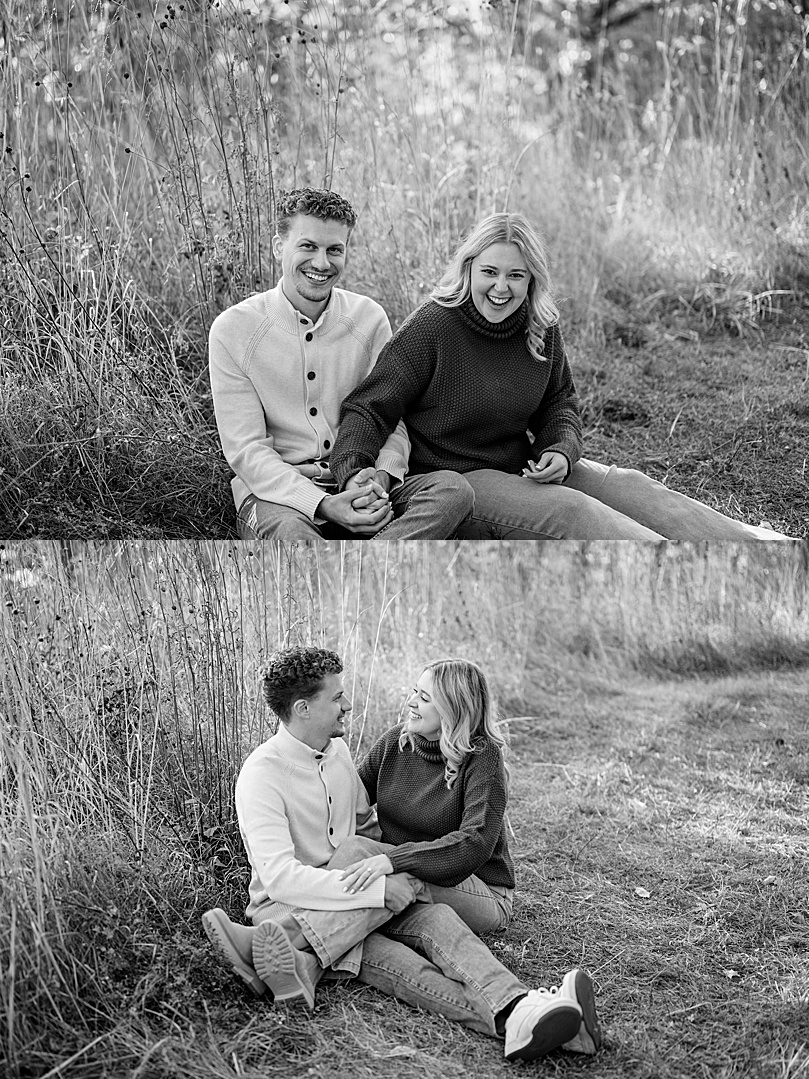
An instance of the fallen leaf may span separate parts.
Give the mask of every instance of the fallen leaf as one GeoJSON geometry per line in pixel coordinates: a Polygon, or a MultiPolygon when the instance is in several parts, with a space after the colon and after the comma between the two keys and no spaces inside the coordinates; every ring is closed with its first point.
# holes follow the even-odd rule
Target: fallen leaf
{"type": "Polygon", "coordinates": [[[643,887],[637,887],[633,890],[635,894],[642,898],[651,898],[651,893],[643,887]]]}
{"type": "Polygon", "coordinates": [[[726,968],[728,969],[723,969],[722,973],[730,980],[741,977],[741,974],[737,970],[730,968],[726,968]]]}

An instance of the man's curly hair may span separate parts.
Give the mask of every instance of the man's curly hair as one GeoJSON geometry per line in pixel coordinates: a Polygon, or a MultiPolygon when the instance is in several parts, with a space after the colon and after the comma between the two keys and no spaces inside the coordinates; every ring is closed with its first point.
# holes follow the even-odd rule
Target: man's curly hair
{"type": "Polygon", "coordinates": [[[277,651],[270,656],[262,674],[264,699],[274,713],[284,720],[288,719],[291,706],[295,700],[312,698],[317,694],[326,675],[343,672],[343,665],[338,655],[332,651],[308,646],[296,646],[277,651]]]}
{"type": "Polygon", "coordinates": [[[275,205],[276,221],[276,232],[283,238],[289,234],[292,220],[296,214],[304,214],[327,220],[333,219],[346,224],[350,233],[356,223],[357,213],[351,204],[344,198],[334,192],[321,189],[302,188],[280,191],[275,205]]]}

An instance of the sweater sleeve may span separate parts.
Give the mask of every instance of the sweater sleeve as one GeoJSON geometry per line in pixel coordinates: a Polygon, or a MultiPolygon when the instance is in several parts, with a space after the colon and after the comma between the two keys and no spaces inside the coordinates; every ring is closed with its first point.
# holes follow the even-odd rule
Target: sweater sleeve
{"type": "Polygon", "coordinates": [[[214,322],[209,336],[209,369],[216,421],[223,452],[228,464],[254,495],[263,500],[290,506],[313,519],[325,492],[299,473],[294,466],[285,462],[274,447],[274,439],[267,431],[263,406],[253,383],[223,340],[221,323],[214,322]]]}
{"type": "Polygon", "coordinates": [[[463,783],[463,813],[460,828],[432,841],[402,843],[387,853],[396,872],[406,871],[425,881],[448,887],[456,885],[474,873],[489,860],[500,836],[507,802],[505,769],[500,748],[489,742],[482,751],[470,753],[459,781],[463,783]]]}
{"type": "Polygon", "coordinates": [[[378,778],[381,765],[390,734],[385,734],[375,742],[357,767],[358,773],[366,791],[370,804],[374,805],[377,801],[378,778]]]}
{"type": "MultiPolygon", "coordinates": [[[[395,481],[402,482],[408,470],[410,443],[408,432],[404,422],[400,420],[382,445],[375,463],[376,469],[386,471],[395,481]]],[[[389,320],[380,307],[380,318],[375,330],[371,344],[372,365],[376,363],[382,350],[392,336],[389,320]]]]}
{"type": "Polygon", "coordinates": [[[544,452],[561,452],[569,462],[568,472],[581,456],[582,448],[582,433],[579,403],[560,328],[556,324],[548,328],[545,338],[545,353],[551,365],[550,379],[541,403],[529,421],[529,430],[536,437],[531,454],[537,462],[544,452]]]}
{"type": "MultiPolygon", "coordinates": [[[[345,892],[341,878],[342,870],[332,870],[305,864],[298,859],[282,794],[275,784],[266,783],[266,774],[259,772],[245,782],[240,775],[236,788],[236,807],[241,831],[248,857],[269,897],[274,901],[314,910],[346,910],[364,907],[385,907],[384,877],[377,880],[363,892],[352,895],[345,892]]],[[[357,810],[357,826],[365,828],[375,824],[376,819],[364,795],[364,790],[360,789],[357,810]]],[[[378,829],[369,833],[374,837],[379,835],[378,829]]]]}
{"type": "Polygon", "coordinates": [[[349,478],[362,468],[374,465],[382,444],[397,424],[406,414],[409,405],[419,397],[429,383],[434,364],[434,350],[429,347],[428,335],[419,323],[417,310],[383,348],[373,369],[354,391],[342,403],[338,434],[330,459],[331,470],[342,491],[349,478]]]}

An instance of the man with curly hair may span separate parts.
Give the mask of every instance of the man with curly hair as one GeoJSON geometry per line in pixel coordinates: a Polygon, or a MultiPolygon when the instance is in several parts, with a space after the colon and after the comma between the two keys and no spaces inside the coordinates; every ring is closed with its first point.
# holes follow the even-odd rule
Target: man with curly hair
{"type": "Polygon", "coordinates": [[[332,191],[306,188],[282,192],[277,203],[273,252],[283,272],[277,287],[252,296],[221,313],[210,328],[209,367],[217,425],[225,457],[235,474],[232,484],[239,537],[284,540],[379,536],[387,540],[448,538],[472,510],[473,492],[458,473],[447,471],[406,476],[410,445],[405,426],[401,422],[384,443],[374,465],[357,473],[345,491],[339,492],[329,467],[329,455],[336,439],[341,401],[367,376],[392,331],[383,307],[370,298],[336,287],[343,272],[356,213],[350,203],[332,191]]]}
{"type": "Polygon", "coordinates": [[[235,924],[220,907],[205,912],[202,923],[219,957],[256,995],[271,989],[275,1000],[312,1007],[319,978],[355,978],[403,1001],[451,1019],[481,1033],[504,1039],[507,1060],[536,1059],[559,1047],[592,1054],[601,1042],[590,977],[582,970],[569,971],[559,988],[530,990],[498,960],[449,905],[432,903],[428,887],[408,874],[395,873],[375,879],[364,891],[347,890],[341,870],[375,850],[381,832],[343,737],[350,704],[343,689],[341,659],[330,650],[297,646],[272,655],[262,680],[265,700],[281,719],[278,731],[247,757],[236,783],[236,806],[241,834],[252,870],[247,914],[252,926],[235,924]]]}

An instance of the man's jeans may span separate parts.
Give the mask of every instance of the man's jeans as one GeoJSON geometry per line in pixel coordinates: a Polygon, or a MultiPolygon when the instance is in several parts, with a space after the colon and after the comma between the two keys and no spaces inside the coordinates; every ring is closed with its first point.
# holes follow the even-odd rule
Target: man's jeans
{"type": "Polygon", "coordinates": [[[472,516],[456,534],[463,539],[665,540],[695,541],[706,540],[781,540],[789,538],[775,532],[738,522],[681,493],[671,490],[637,470],[620,468],[582,459],[572,469],[563,484],[539,484],[527,478],[487,469],[464,473],[474,492],[475,506],[472,516]]]}
{"type": "MultiPolygon", "coordinates": [[[[393,541],[407,539],[445,539],[451,537],[472,510],[474,498],[471,488],[463,476],[450,470],[409,476],[391,490],[390,499],[395,518],[372,538],[393,541]]],[[[290,541],[329,539],[362,539],[366,537],[326,522],[317,525],[304,514],[290,507],[262,500],[249,494],[240,506],[237,517],[237,532],[240,539],[262,539],[290,541]]]]}
{"type": "Polygon", "coordinates": [[[359,980],[416,1007],[421,1007],[485,1034],[496,1036],[495,1017],[509,1003],[527,992],[527,987],[497,960],[485,944],[472,933],[456,912],[444,904],[425,905],[416,903],[365,940],[359,980]]]}

